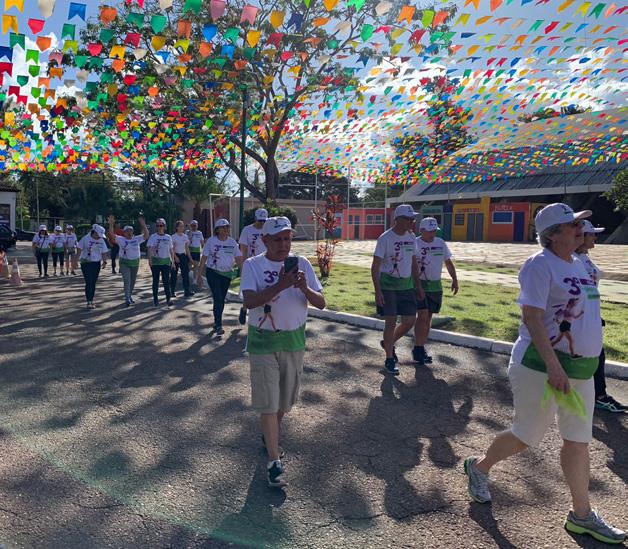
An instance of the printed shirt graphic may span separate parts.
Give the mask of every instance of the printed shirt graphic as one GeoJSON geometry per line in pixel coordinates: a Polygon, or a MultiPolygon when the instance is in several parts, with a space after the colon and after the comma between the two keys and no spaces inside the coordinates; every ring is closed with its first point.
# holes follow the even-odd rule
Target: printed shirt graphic
{"type": "Polygon", "coordinates": [[[108,251],[106,244],[103,238],[95,239],[89,234],[87,234],[79,241],[78,246],[81,251],[80,257],[80,261],[94,262],[98,262],[102,261],[102,255],[108,251]]]}
{"type": "MultiPolygon", "coordinates": [[[[249,325],[265,330],[276,331],[274,330],[289,331],[299,329],[306,323],[307,315],[307,300],[301,289],[290,287],[281,292],[269,303],[270,311],[265,313],[265,305],[249,310],[249,325]]],[[[241,291],[251,290],[257,292],[274,285],[278,282],[279,275],[284,263],[267,260],[265,253],[248,259],[243,264],[241,283],[241,291]]],[[[322,286],[315,274],[311,264],[306,258],[299,256],[298,261],[298,269],[305,273],[308,285],[311,289],[318,292],[322,290],[322,286]]]]}
{"type": "Polygon", "coordinates": [[[66,242],[66,246],[68,249],[68,251],[73,252],[76,247],[77,243],[77,238],[76,234],[72,233],[73,234],[66,234],[65,236],[66,242]]]}
{"type": "MultiPolygon", "coordinates": [[[[156,257],[159,260],[169,260],[166,264],[168,264],[171,258],[170,252],[173,246],[171,236],[167,234],[161,235],[154,233],[148,238],[147,247],[153,248],[153,262],[156,257]]],[[[165,264],[161,261],[160,261],[160,264],[165,264]]]]}
{"type": "Polygon", "coordinates": [[[230,236],[224,241],[215,236],[213,236],[207,240],[203,249],[202,255],[208,257],[206,267],[224,273],[232,271],[234,267],[236,257],[242,257],[237,242],[230,236]]]}
{"type": "MultiPolygon", "coordinates": [[[[517,302],[520,306],[527,305],[544,310],[543,322],[554,348],[574,358],[585,357],[598,357],[602,347],[602,334],[599,292],[594,281],[588,273],[584,265],[577,257],[573,256],[573,262],[564,261],[546,249],[527,259],[519,274],[521,290],[517,302]]],[[[525,324],[521,323],[518,338],[512,350],[512,361],[521,363],[524,355],[531,343],[531,337],[525,324]]]]}
{"type": "Polygon", "coordinates": [[[57,235],[56,233],[51,236],[51,246],[53,249],[53,251],[59,253],[64,251],[65,249],[66,238],[64,234],[57,235]]]}
{"type": "Polygon", "coordinates": [[[575,254],[578,259],[584,264],[585,268],[590,276],[599,288],[599,282],[603,275],[602,271],[598,267],[591,259],[589,255],[585,253],[580,254],[575,254]]]}
{"type": "Polygon", "coordinates": [[[241,233],[239,243],[247,246],[248,257],[252,257],[260,254],[266,252],[266,247],[262,239],[262,229],[258,229],[252,224],[245,227],[244,228],[241,233]]]}
{"type": "Polygon", "coordinates": [[[123,236],[116,236],[115,239],[120,249],[119,254],[120,259],[132,260],[139,259],[141,256],[140,244],[144,242],[145,239],[143,235],[138,235],[129,239],[123,236]]]}
{"type": "Polygon", "coordinates": [[[190,243],[189,238],[186,234],[181,234],[175,233],[172,235],[172,239],[174,248],[174,252],[177,254],[185,254],[185,245],[190,243]]]}
{"type": "Polygon", "coordinates": [[[442,270],[444,261],[450,259],[452,256],[451,252],[444,240],[436,236],[433,241],[429,243],[425,242],[419,236],[416,240],[416,246],[417,250],[416,254],[421,281],[432,282],[439,282],[434,286],[435,290],[430,290],[429,283],[425,285],[427,291],[441,291],[442,289],[440,282],[442,275],[442,270]]]}
{"type": "Polygon", "coordinates": [[[203,239],[204,239],[202,231],[196,230],[198,231],[188,231],[187,234],[190,241],[190,250],[194,252],[200,252],[201,250],[203,239]]]}
{"type": "Polygon", "coordinates": [[[32,242],[35,243],[36,247],[41,250],[48,250],[51,246],[51,240],[50,235],[41,236],[37,233],[33,238],[32,242]]]}
{"type": "Polygon", "coordinates": [[[412,233],[408,232],[401,236],[397,235],[391,228],[382,234],[378,239],[374,253],[374,256],[382,259],[381,273],[382,283],[382,289],[409,289],[413,287],[412,272],[412,258],[416,252],[416,238],[412,233]],[[396,282],[390,279],[398,279],[396,282]]]}

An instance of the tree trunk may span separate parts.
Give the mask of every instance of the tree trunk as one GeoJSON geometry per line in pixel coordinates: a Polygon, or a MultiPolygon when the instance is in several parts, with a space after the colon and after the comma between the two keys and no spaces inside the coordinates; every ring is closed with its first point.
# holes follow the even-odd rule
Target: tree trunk
{"type": "Polygon", "coordinates": [[[193,212],[193,217],[196,221],[200,218],[201,214],[201,203],[197,200],[194,205],[193,212]]]}
{"type": "Polygon", "coordinates": [[[265,167],[265,177],[266,195],[266,199],[275,201],[278,195],[279,177],[279,171],[274,157],[267,157],[267,163],[265,167]]]}

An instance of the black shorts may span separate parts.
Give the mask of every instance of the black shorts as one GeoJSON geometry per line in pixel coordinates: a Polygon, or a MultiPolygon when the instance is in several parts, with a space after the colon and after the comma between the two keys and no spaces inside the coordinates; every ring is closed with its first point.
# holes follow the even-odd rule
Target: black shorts
{"type": "Polygon", "coordinates": [[[442,304],[443,292],[425,292],[425,298],[422,300],[417,300],[417,310],[423,310],[427,309],[431,313],[439,313],[441,309],[442,304]]]}
{"type": "Polygon", "coordinates": [[[384,307],[377,307],[377,314],[381,316],[395,316],[399,315],[404,316],[415,316],[416,312],[416,293],[414,289],[404,290],[382,290],[384,298],[384,307]]]}
{"type": "Polygon", "coordinates": [[[559,326],[559,331],[562,333],[566,332],[570,332],[571,327],[571,323],[567,321],[562,321],[559,326]]]}
{"type": "Polygon", "coordinates": [[[200,261],[201,253],[202,252],[192,252],[191,250],[190,255],[195,262],[196,262],[200,261]]]}

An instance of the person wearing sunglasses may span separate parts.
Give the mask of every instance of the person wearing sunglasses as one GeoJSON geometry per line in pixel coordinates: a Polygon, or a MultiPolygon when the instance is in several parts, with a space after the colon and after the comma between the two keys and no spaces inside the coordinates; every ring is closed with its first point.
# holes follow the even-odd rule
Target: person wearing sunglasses
{"type": "Polygon", "coordinates": [[[134,235],[134,228],[130,225],[124,226],[122,236],[115,234],[115,219],[113,215],[109,215],[108,220],[109,229],[108,234],[109,243],[113,247],[114,242],[118,247],[119,259],[119,270],[123,280],[125,300],[126,307],[129,307],[134,301],[132,296],[135,285],[140,262],[141,254],[140,245],[149,238],[149,232],[143,216],[138,217],[138,221],[142,230],[142,235],[134,235]]]}
{"type": "Polygon", "coordinates": [[[85,282],[85,295],[88,310],[96,308],[94,301],[96,286],[101,268],[106,267],[106,255],[109,251],[104,239],[105,233],[105,228],[95,223],[88,234],[79,241],[77,246],[80,251],[80,263],[85,282]]]}
{"type": "Polygon", "coordinates": [[[77,250],[77,237],[74,231],[73,225],[67,224],[65,231],[65,271],[66,275],[76,275],[77,261],[76,248],[77,250]]]}
{"type": "MultiPolygon", "coordinates": [[[[614,413],[626,413],[628,406],[622,404],[606,393],[605,366],[605,353],[603,347],[599,357],[598,367],[594,375],[595,401],[595,408],[614,413]]],[[[590,276],[598,287],[602,272],[592,260],[589,254],[589,250],[593,249],[597,240],[597,235],[604,232],[605,229],[601,227],[595,228],[591,222],[585,219],[583,228],[584,240],[582,244],[576,251],[577,257],[581,260],[590,276]]],[[[604,320],[602,324],[604,327],[604,320]]]]}
{"type": "Polygon", "coordinates": [[[37,261],[37,263],[40,279],[43,275],[46,279],[49,277],[48,272],[48,259],[51,246],[51,239],[46,226],[43,224],[39,226],[39,232],[33,237],[32,244],[32,248],[37,261]]]}
{"type": "Polygon", "coordinates": [[[464,471],[468,477],[468,493],[477,503],[491,502],[488,479],[489,472],[494,465],[541,442],[548,428],[556,419],[563,442],[561,453],[561,466],[571,494],[572,506],[563,525],[569,532],[588,535],[607,543],[623,543],[625,532],[610,525],[592,508],[589,497],[589,444],[592,439],[592,424],[594,408],[594,383],[592,377],[598,366],[598,358],[602,349],[602,331],[599,294],[595,281],[574,253],[583,243],[582,220],[592,215],[590,210],[575,212],[567,204],[555,203],[541,209],[534,220],[541,250],[527,259],[519,273],[520,294],[517,301],[523,312],[518,338],[513,347],[508,372],[513,395],[514,416],[511,428],[497,435],[482,457],[469,457],[464,462],[464,471]],[[568,303],[572,310],[568,322],[559,311],[564,311],[568,303]],[[570,331],[570,340],[560,335],[570,331]]]}
{"type": "Polygon", "coordinates": [[[148,258],[152,274],[152,286],[153,302],[156,307],[159,303],[158,294],[160,276],[163,285],[167,306],[170,307],[172,303],[170,289],[170,272],[174,263],[174,251],[172,239],[170,235],[166,233],[166,221],[162,218],[156,219],[156,232],[149,236],[147,243],[148,258]]]}

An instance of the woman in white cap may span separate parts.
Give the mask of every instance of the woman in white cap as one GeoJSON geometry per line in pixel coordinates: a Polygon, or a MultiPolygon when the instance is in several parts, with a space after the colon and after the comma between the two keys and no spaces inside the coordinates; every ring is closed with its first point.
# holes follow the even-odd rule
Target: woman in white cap
{"type": "Polygon", "coordinates": [[[149,238],[149,232],[143,216],[138,217],[138,221],[142,230],[142,235],[134,235],[134,230],[133,226],[129,225],[124,226],[122,236],[115,234],[115,219],[111,214],[108,219],[108,238],[111,245],[115,243],[118,247],[119,259],[119,270],[123,279],[125,299],[125,306],[130,306],[134,301],[132,296],[135,285],[140,262],[141,254],[140,245],[149,238]]]}
{"type": "Polygon", "coordinates": [[[172,238],[174,250],[174,261],[171,272],[170,288],[171,296],[175,296],[176,285],[179,269],[181,270],[181,274],[185,297],[189,297],[195,294],[190,289],[190,281],[189,277],[190,267],[194,262],[190,252],[190,241],[188,235],[184,233],[185,227],[184,221],[180,220],[175,223],[175,233],[172,234],[172,238]]]}
{"type": "Polygon", "coordinates": [[[100,270],[106,266],[106,261],[105,257],[108,252],[108,249],[104,239],[105,233],[104,227],[94,223],[89,233],[78,242],[77,246],[80,251],[80,263],[85,282],[85,295],[88,310],[96,307],[94,300],[96,285],[99,276],[100,270]]]}
{"type": "Polygon", "coordinates": [[[65,230],[65,269],[66,275],[73,274],[71,275],[76,275],[75,269],[77,268],[76,250],[77,246],[77,237],[74,231],[73,225],[67,224],[65,230]]]}
{"type": "Polygon", "coordinates": [[[152,286],[153,302],[155,306],[158,306],[159,277],[161,277],[167,304],[168,307],[172,304],[170,290],[170,273],[174,260],[174,250],[171,236],[166,233],[166,221],[162,218],[156,219],[156,232],[149,237],[147,244],[148,257],[152,275],[152,286]]]}
{"type": "MultiPolygon", "coordinates": [[[[628,410],[628,406],[622,404],[606,393],[605,368],[605,353],[603,347],[599,357],[598,367],[594,375],[595,401],[595,407],[599,409],[615,413],[624,413],[628,410]]],[[[581,260],[590,276],[598,287],[602,272],[592,260],[589,255],[589,250],[594,249],[597,238],[597,234],[604,232],[604,228],[597,228],[589,221],[585,219],[583,228],[584,238],[584,242],[576,251],[577,257],[581,260]]]]}
{"type": "Polygon", "coordinates": [[[242,256],[237,243],[229,234],[230,228],[229,220],[219,218],[214,225],[214,235],[207,240],[203,249],[199,271],[199,278],[203,268],[206,267],[205,272],[208,284],[212,293],[213,303],[214,326],[212,331],[219,335],[225,334],[222,325],[222,317],[227,293],[232,280],[237,275],[235,267],[242,268],[242,256]]]}
{"type": "MultiPolygon", "coordinates": [[[[258,208],[254,213],[255,222],[243,228],[240,235],[239,244],[243,262],[250,257],[253,257],[266,251],[266,247],[262,239],[264,222],[268,219],[268,211],[264,208],[258,208]]],[[[244,325],[246,321],[247,309],[242,305],[239,315],[239,323],[244,325]]]]}
{"type": "Polygon", "coordinates": [[[49,277],[48,272],[48,259],[51,246],[51,239],[46,226],[42,224],[39,227],[38,233],[33,237],[32,244],[32,248],[37,261],[38,269],[40,279],[43,275],[46,279],[49,277]]]}
{"type": "Polygon", "coordinates": [[[204,235],[198,228],[198,223],[196,220],[192,220],[189,224],[189,229],[187,233],[190,242],[189,247],[190,255],[193,261],[192,267],[193,275],[192,279],[196,282],[199,272],[199,268],[201,256],[201,252],[205,242],[204,235]]]}
{"type": "Polygon", "coordinates": [[[599,292],[593,280],[574,252],[583,242],[582,219],[591,216],[590,210],[575,213],[567,204],[555,203],[544,207],[536,216],[535,223],[539,242],[543,249],[526,260],[519,275],[521,289],[518,302],[522,309],[522,320],[518,338],[513,347],[508,373],[513,394],[514,418],[510,430],[498,434],[482,458],[466,458],[463,469],[468,476],[468,492],[479,503],[491,502],[487,476],[493,466],[503,460],[541,442],[548,428],[556,418],[562,439],[561,464],[571,495],[573,508],[568,514],[563,526],[572,533],[587,534],[607,543],[621,543],[625,538],[625,533],[605,522],[591,506],[589,498],[589,444],[592,439],[592,422],[594,407],[594,386],[592,377],[597,367],[602,344],[599,292]],[[559,326],[556,321],[556,310],[563,308],[571,299],[576,299],[575,309],[584,313],[571,321],[570,329],[575,347],[572,354],[566,338],[553,347],[552,341],[559,336],[559,326]]]}
{"type": "Polygon", "coordinates": [[[63,234],[61,226],[55,226],[53,234],[51,236],[51,246],[53,265],[53,276],[57,276],[57,264],[59,265],[60,275],[65,275],[63,270],[64,266],[65,240],[65,235],[63,234]]]}

